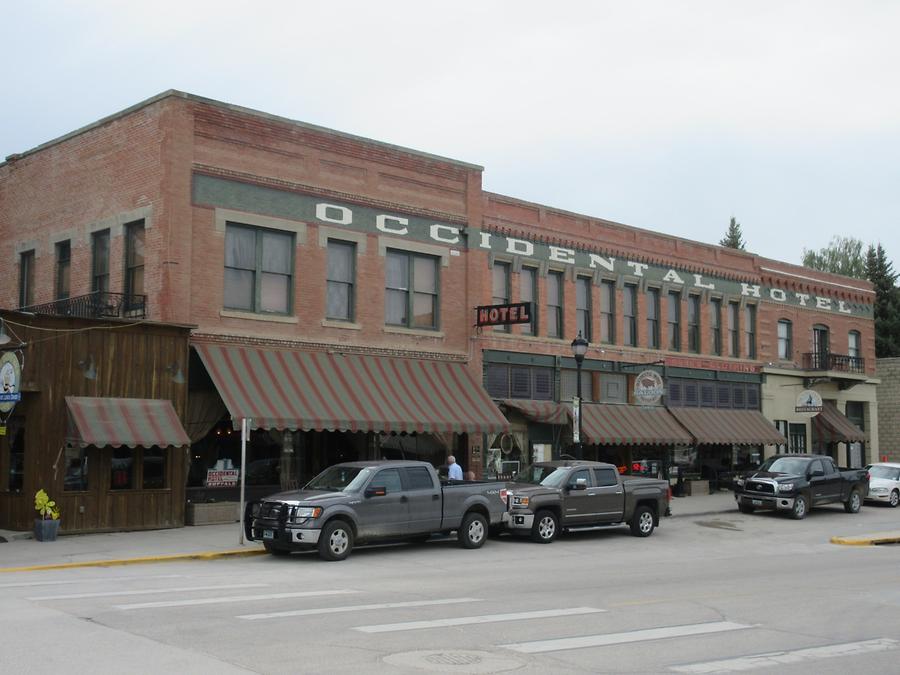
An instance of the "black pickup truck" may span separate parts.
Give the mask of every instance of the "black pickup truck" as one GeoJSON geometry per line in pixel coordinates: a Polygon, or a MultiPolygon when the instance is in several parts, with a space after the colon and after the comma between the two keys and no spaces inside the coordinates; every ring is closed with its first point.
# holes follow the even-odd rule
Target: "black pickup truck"
{"type": "Polygon", "coordinates": [[[739,510],[744,513],[751,513],[757,509],[772,509],[788,512],[795,519],[803,519],[812,507],[841,502],[848,513],[858,513],[868,490],[869,473],[864,469],[840,469],[836,467],[831,457],[823,455],[798,454],[772,456],[755,471],[736,477],[734,483],[735,497],[739,510]]]}

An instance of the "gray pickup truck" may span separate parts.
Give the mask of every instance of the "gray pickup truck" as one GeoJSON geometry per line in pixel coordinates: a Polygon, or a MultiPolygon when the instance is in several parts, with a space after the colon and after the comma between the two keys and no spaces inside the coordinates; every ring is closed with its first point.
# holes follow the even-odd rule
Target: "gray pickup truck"
{"type": "Polygon", "coordinates": [[[627,523],[635,536],[648,537],[658,524],[661,516],[669,514],[670,487],[667,481],[642,477],[620,476],[614,464],[576,460],[561,460],[533,464],[519,472],[509,486],[509,507],[507,527],[511,533],[530,534],[532,540],[541,543],[551,543],[561,529],[573,529],[627,523]]]}
{"type": "Polygon", "coordinates": [[[355,544],[389,540],[428,539],[431,534],[457,531],[459,544],[466,548],[478,548],[483,545],[491,527],[497,528],[502,524],[507,508],[505,483],[497,481],[440,481],[433,467],[426,462],[384,460],[336,464],[324,471],[299,490],[279,493],[247,505],[244,516],[245,533],[248,539],[262,541],[267,551],[273,554],[286,554],[293,550],[317,548],[321,558],[334,561],[346,559],[355,544]]]}

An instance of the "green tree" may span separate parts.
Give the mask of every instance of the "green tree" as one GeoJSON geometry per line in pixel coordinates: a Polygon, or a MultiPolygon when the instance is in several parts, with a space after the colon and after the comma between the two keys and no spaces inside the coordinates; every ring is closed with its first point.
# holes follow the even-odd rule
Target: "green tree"
{"type": "Polygon", "coordinates": [[[741,227],[740,223],[736,221],[736,218],[732,216],[730,222],[727,232],[724,238],[719,241],[720,245],[726,247],[745,251],[746,243],[743,239],[741,227]]]}
{"type": "Polygon", "coordinates": [[[863,242],[852,237],[834,236],[828,245],[817,252],[803,248],[803,265],[809,268],[860,279],[866,279],[866,257],[863,253],[863,242]]]}
{"type": "Polygon", "coordinates": [[[876,295],[874,309],[876,358],[900,356],[900,291],[895,284],[898,275],[893,270],[892,262],[888,260],[883,247],[879,244],[875,246],[871,244],[868,248],[865,263],[865,277],[873,284],[876,295]]]}

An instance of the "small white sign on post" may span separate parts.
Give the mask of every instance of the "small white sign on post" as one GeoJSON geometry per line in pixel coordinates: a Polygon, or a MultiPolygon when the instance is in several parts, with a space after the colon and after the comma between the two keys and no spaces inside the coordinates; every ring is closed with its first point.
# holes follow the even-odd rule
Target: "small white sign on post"
{"type": "Polygon", "coordinates": [[[573,399],[573,443],[577,444],[581,442],[580,433],[581,400],[576,395],[573,399]]]}

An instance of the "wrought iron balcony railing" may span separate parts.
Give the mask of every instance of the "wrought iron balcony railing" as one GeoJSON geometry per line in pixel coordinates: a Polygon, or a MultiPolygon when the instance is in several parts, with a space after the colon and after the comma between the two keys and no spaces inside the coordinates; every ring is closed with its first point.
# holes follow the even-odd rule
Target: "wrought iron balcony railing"
{"type": "Polygon", "coordinates": [[[865,359],[861,357],[825,352],[812,352],[803,354],[803,361],[804,369],[808,370],[823,371],[834,371],[854,373],[865,373],[865,359]]]}
{"type": "Polygon", "coordinates": [[[20,308],[23,311],[39,314],[62,316],[70,316],[84,318],[131,318],[142,319],[146,318],[147,302],[145,295],[127,295],[119,293],[101,292],[94,292],[88,294],[20,308]]]}

